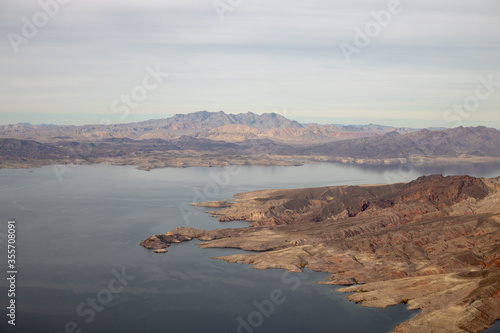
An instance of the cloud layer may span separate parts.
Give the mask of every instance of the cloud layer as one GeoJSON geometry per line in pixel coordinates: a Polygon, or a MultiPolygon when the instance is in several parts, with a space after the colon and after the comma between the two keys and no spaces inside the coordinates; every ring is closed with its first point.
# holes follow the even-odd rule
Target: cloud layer
{"type": "MultiPolygon", "coordinates": [[[[140,85],[148,67],[159,67],[170,76],[156,89],[151,91],[129,111],[134,117],[190,112],[201,110],[235,112],[268,112],[284,109],[298,117],[348,117],[361,123],[369,119],[385,123],[396,122],[429,121],[430,125],[450,126],[456,124],[442,118],[445,112],[474,92],[479,77],[493,76],[496,81],[500,81],[500,6],[497,0],[487,0],[477,3],[463,0],[423,1],[398,0],[314,1],[214,0],[170,1],[77,1],[47,0],[22,2],[7,0],[0,4],[0,33],[2,37],[0,59],[0,113],[74,114],[76,123],[79,114],[113,115],[112,102],[140,85]],[[33,37],[26,38],[26,19],[38,30],[33,37]],[[350,45],[356,51],[347,56],[340,45],[350,45]],[[43,24],[43,13],[51,10],[54,15],[43,24]],[[391,8],[396,8],[398,13],[383,17],[391,8]],[[14,35],[25,39],[16,47],[14,35]],[[358,30],[366,33],[365,38],[359,36],[358,30]]],[[[500,87],[466,116],[461,114],[463,125],[499,122],[500,87]]]]}

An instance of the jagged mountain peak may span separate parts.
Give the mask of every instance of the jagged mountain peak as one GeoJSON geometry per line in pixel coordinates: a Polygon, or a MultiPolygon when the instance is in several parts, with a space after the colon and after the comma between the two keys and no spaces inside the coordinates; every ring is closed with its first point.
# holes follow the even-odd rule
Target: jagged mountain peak
{"type": "Polygon", "coordinates": [[[242,125],[258,129],[262,131],[278,128],[300,128],[303,126],[296,121],[290,120],[278,114],[274,113],[254,114],[256,113],[251,112],[236,114],[228,114],[221,110],[217,112],[199,111],[194,113],[184,114],[177,114],[172,117],[162,121],[168,126],[195,127],[201,129],[210,129],[228,125],[242,125]]]}

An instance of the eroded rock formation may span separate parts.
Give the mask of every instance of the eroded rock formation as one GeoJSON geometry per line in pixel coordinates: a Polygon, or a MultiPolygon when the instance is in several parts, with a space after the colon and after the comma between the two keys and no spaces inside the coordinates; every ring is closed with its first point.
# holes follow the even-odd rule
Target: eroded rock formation
{"type": "Polygon", "coordinates": [[[411,309],[422,309],[421,313],[396,328],[394,332],[479,332],[489,327],[500,315],[500,177],[493,179],[482,179],[466,176],[443,177],[439,175],[421,177],[409,183],[371,186],[345,186],[287,190],[269,190],[237,194],[237,200],[228,207],[211,213],[222,221],[243,220],[251,222],[251,227],[234,229],[230,228],[208,231],[182,227],[163,235],[155,235],[142,242],[143,246],[154,249],[167,247],[171,244],[196,238],[204,242],[199,247],[238,248],[252,252],[218,258],[231,262],[247,263],[258,269],[279,268],[297,272],[306,267],[312,270],[330,272],[331,278],[323,283],[337,285],[353,285],[339,291],[358,292],[348,297],[364,306],[385,307],[403,302],[411,309]]]}

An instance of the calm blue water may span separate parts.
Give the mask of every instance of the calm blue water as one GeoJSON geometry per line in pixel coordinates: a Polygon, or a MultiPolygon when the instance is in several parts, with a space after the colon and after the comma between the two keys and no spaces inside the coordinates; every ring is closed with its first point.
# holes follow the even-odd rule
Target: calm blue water
{"type": "MultiPolygon", "coordinates": [[[[147,172],[128,167],[99,165],[75,167],[58,178],[52,166],[29,170],[0,170],[0,259],[0,268],[6,273],[7,219],[16,219],[17,253],[16,327],[9,326],[5,314],[0,319],[0,332],[128,332],[152,330],[166,332],[390,332],[395,325],[415,315],[402,305],[383,310],[365,308],[348,301],[345,294],[334,292],[333,287],[313,283],[326,278],[327,274],[308,272],[290,275],[282,270],[255,270],[241,264],[229,264],[210,257],[244,252],[230,249],[198,249],[194,241],[170,247],[168,254],[156,254],[139,246],[139,242],[152,234],[163,233],[180,226],[208,229],[245,226],[245,222],[220,223],[203,212],[204,208],[188,206],[195,201],[229,199],[238,192],[274,188],[285,188],[406,181],[429,173],[462,174],[491,177],[500,175],[500,165],[444,167],[428,169],[367,167],[331,164],[314,164],[297,167],[263,167],[158,169],[147,172]]],[[[5,310],[8,300],[6,279],[0,279],[0,307],[5,310]]]]}

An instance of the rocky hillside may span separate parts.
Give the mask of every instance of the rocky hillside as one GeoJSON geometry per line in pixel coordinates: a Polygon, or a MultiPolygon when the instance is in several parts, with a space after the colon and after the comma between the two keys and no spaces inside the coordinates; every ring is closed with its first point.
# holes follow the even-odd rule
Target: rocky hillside
{"type": "Polygon", "coordinates": [[[430,131],[425,129],[415,132],[402,135],[396,132],[388,133],[382,136],[374,136],[357,139],[346,140],[310,146],[298,149],[296,153],[307,155],[313,155],[336,156],[340,158],[382,159],[387,158],[407,158],[413,156],[441,156],[456,157],[461,155],[484,156],[500,156],[500,131],[480,126],[467,128],[461,127],[446,130],[430,131]]]}
{"type": "Polygon", "coordinates": [[[401,133],[411,133],[413,129],[369,125],[365,126],[352,126],[338,127],[333,125],[301,124],[296,121],[288,119],[275,113],[267,113],[259,115],[250,112],[239,114],[227,114],[222,111],[214,112],[201,111],[193,113],[173,115],[173,117],[126,124],[100,125],[67,126],[18,124],[0,126],[0,137],[35,140],[41,142],[52,142],[62,140],[78,141],[115,138],[128,138],[136,140],[153,139],[174,139],[186,135],[215,140],[235,142],[258,138],[265,138],[277,141],[292,141],[297,143],[334,141],[382,134],[392,131],[397,131],[401,133]]]}
{"type": "Polygon", "coordinates": [[[0,138],[0,159],[16,159],[20,160],[41,159],[58,159],[64,157],[64,151],[61,149],[52,145],[44,144],[31,140],[4,139],[0,138]]]}
{"type": "Polygon", "coordinates": [[[107,125],[64,126],[19,124],[0,126],[0,138],[11,139],[0,142],[0,167],[28,167],[54,163],[103,163],[135,165],[145,169],[175,166],[222,166],[234,164],[271,165],[298,165],[309,162],[328,161],[348,163],[372,164],[485,162],[500,161],[500,130],[483,127],[458,128],[443,130],[419,130],[372,125],[353,126],[302,124],[273,113],[259,115],[248,113],[235,115],[218,112],[214,113],[203,111],[190,114],[176,115],[170,118],[146,121],[138,123],[107,125]],[[29,142],[32,148],[30,153],[23,142],[29,142]],[[18,151],[10,148],[15,144],[23,148],[18,151]],[[32,145],[37,145],[36,154],[32,145]]]}
{"type": "Polygon", "coordinates": [[[337,220],[351,217],[376,216],[383,216],[386,212],[390,212],[391,216],[387,223],[403,222],[418,218],[445,216],[449,215],[448,208],[466,199],[483,199],[488,193],[488,189],[482,180],[470,176],[452,177],[444,177],[440,175],[434,175],[421,177],[411,182],[376,186],[348,186],[326,187],[292,190],[276,190],[236,195],[240,200],[230,207],[218,211],[210,212],[222,222],[237,220],[252,221],[251,226],[292,224],[298,224],[328,220],[337,220]],[[252,200],[245,200],[249,194],[252,200]],[[255,193],[259,195],[258,199],[254,198],[255,193]]]}
{"type": "Polygon", "coordinates": [[[241,220],[249,221],[253,227],[206,231],[182,227],[162,235],[154,235],[140,243],[143,247],[154,249],[166,249],[172,244],[196,238],[204,242],[199,247],[238,248],[251,252],[219,258],[230,262],[247,263],[258,269],[279,268],[299,272],[304,268],[331,273],[331,278],[323,283],[337,285],[352,285],[339,291],[352,292],[350,299],[364,306],[385,307],[406,302],[409,309],[422,309],[421,313],[395,328],[394,332],[481,332],[490,326],[500,315],[500,177],[493,179],[482,179],[466,176],[449,176],[433,175],[421,177],[409,183],[388,185],[327,187],[290,190],[267,190],[239,194],[233,204],[229,201],[202,203],[210,207],[226,207],[210,213],[222,221],[241,220]]]}

